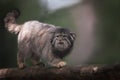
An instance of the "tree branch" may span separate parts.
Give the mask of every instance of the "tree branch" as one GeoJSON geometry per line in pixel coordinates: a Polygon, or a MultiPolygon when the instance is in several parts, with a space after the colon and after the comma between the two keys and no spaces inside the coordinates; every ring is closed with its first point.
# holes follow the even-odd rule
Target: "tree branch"
{"type": "Polygon", "coordinates": [[[6,79],[11,80],[120,80],[120,64],[116,64],[118,65],[108,66],[99,66],[91,65],[85,66],[79,67],[81,66],[72,67],[68,67],[58,68],[60,69],[56,68],[48,68],[32,67],[23,69],[13,68],[4,69],[0,69],[0,80],[3,79],[8,80],[6,79]]]}

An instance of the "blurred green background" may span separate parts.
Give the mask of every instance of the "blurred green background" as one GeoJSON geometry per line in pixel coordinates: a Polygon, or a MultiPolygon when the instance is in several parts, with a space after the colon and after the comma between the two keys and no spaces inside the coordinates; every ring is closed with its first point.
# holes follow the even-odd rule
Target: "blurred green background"
{"type": "Polygon", "coordinates": [[[24,23],[25,21],[32,20],[39,20],[39,21],[52,24],[68,28],[74,32],[76,33],[77,37],[73,50],[69,56],[65,59],[68,63],[68,65],[72,65],[93,64],[108,64],[119,63],[120,59],[120,25],[119,21],[120,17],[120,9],[119,11],[120,5],[120,1],[118,0],[73,0],[67,1],[53,0],[53,2],[49,0],[0,0],[0,68],[11,67],[16,67],[17,65],[17,61],[16,57],[17,53],[17,35],[12,34],[7,31],[4,27],[3,22],[3,18],[7,12],[13,9],[17,8],[20,10],[21,14],[19,18],[17,20],[18,23],[24,23]],[[66,3],[70,3],[70,2],[73,3],[69,6],[63,6],[62,8],[54,9],[50,8],[50,3],[52,3],[52,7],[58,8],[56,6],[65,3],[67,4],[64,5],[69,5],[66,3]]]}
{"type": "Polygon", "coordinates": [[[103,0],[105,1],[101,0],[101,1],[96,0],[95,2],[94,0],[94,4],[97,16],[98,16],[98,22],[96,26],[97,26],[96,31],[98,41],[99,47],[100,45],[99,49],[97,49],[94,55],[95,55],[92,61],[93,61],[93,63],[97,61],[99,63],[109,63],[107,64],[115,63],[119,63],[120,61],[120,9],[119,11],[120,7],[120,1],[118,0],[103,0]]]}

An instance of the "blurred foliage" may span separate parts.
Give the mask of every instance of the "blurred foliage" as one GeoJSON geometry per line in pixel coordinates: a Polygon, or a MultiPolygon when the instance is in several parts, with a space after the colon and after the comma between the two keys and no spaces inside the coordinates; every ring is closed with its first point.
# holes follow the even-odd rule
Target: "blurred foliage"
{"type": "Polygon", "coordinates": [[[40,21],[48,23],[53,24],[57,26],[66,27],[67,28],[74,29],[74,25],[72,21],[72,17],[71,19],[69,12],[69,9],[65,8],[67,9],[63,9],[55,12],[51,14],[44,16],[46,17],[40,18],[40,21]]]}
{"type": "Polygon", "coordinates": [[[96,26],[97,28],[96,29],[98,40],[98,41],[100,48],[97,49],[95,54],[93,58],[91,63],[103,63],[107,64],[120,62],[120,22],[119,24],[120,20],[120,1],[118,0],[94,0],[94,4],[97,16],[98,16],[98,24],[96,26]]]}

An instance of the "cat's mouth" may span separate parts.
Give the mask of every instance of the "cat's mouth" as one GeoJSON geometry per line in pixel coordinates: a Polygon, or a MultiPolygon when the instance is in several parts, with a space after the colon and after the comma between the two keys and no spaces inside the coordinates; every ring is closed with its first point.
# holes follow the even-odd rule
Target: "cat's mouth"
{"type": "Polygon", "coordinates": [[[57,44],[62,44],[60,45],[64,44],[64,42],[60,42],[57,44]]]}

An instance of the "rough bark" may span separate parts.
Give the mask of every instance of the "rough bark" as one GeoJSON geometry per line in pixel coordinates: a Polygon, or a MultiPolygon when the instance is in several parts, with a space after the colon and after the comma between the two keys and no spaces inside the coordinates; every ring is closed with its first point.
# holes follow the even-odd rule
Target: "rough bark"
{"type": "Polygon", "coordinates": [[[120,64],[116,64],[118,65],[112,65],[114,66],[108,65],[110,66],[104,66],[92,65],[84,66],[68,67],[58,68],[60,69],[56,68],[45,68],[41,67],[43,68],[37,67],[31,67],[23,69],[13,68],[4,69],[0,69],[0,80],[2,79],[7,80],[120,80],[120,64]]]}

